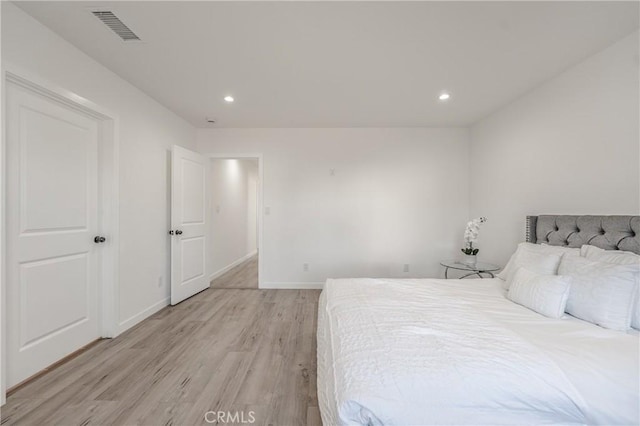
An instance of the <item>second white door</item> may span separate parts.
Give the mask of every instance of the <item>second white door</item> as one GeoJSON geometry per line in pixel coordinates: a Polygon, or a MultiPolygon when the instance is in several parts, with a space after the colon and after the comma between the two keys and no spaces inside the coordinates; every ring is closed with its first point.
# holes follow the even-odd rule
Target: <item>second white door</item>
{"type": "Polygon", "coordinates": [[[209,287],[209,281],[206,272],[206,191],[207,161],[205,157],[197,153],[174,145],[172,156],[172,178],[171,223],[171,304],[174,305],[191,296],[209,287]]]}

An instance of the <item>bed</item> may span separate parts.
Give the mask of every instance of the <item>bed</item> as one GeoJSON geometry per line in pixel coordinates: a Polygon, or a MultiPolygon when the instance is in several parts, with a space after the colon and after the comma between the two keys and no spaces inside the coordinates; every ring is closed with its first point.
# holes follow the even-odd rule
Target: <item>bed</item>
{"type": "MultiPolygon", "coordinates": [[[[321,295],[318,318],[318,398],[324,425],[416,425],[635,424],[639,422],[639,343],[637,331],[611,331],[567,315],[560,319],[550,319],[506,299],[502,280],[496,278],[455,280],[425,279],[348,279],[328,280],[321,295]]],[[[578,247],[588,243],[607,249],[623,249],[640,254],[640,243],[637,236],[640,217],[562,216],[540,216],[527,219],[527,238],[529,242],[578,247]]]]}

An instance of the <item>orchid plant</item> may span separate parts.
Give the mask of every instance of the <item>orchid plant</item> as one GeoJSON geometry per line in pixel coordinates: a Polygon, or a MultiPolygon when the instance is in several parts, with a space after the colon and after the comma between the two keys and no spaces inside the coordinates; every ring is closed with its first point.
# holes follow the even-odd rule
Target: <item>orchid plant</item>
{"type": "Polygon", "coordinates": [[[475,255],[479,252],[479,248],[474,248],[473,244],[477,241],[480,225],[487,221],[487,217],[479,217],[468,222],[465,231],[464,236],[465,244],[465,248],[461,249],[462,252],[467,255],[475,255]]]}

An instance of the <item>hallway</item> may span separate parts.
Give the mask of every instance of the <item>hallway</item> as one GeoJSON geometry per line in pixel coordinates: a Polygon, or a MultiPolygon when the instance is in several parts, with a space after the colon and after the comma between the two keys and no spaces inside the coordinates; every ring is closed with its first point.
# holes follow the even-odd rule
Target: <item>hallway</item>
{"type": "Polygon", "coordinates": [[[258,254],[257,254],[236,266],[219,277],[211,281],[211,288],[218,289],[258,289],[258,254]]]}

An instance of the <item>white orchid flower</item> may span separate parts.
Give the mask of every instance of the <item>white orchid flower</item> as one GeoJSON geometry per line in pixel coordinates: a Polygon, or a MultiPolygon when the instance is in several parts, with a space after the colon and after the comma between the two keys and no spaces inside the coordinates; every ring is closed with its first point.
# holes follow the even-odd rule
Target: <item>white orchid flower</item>
{"type": "Polygon", "coordinates": [[[477,254],[478,250],[473,248],[473,244],[477,241],[481,224],[487,221],[487,217],[479,217],[468,222],[464,234],[464,240],[467,246],[463,249],[460,249],[466,254],[477,254]]]}

